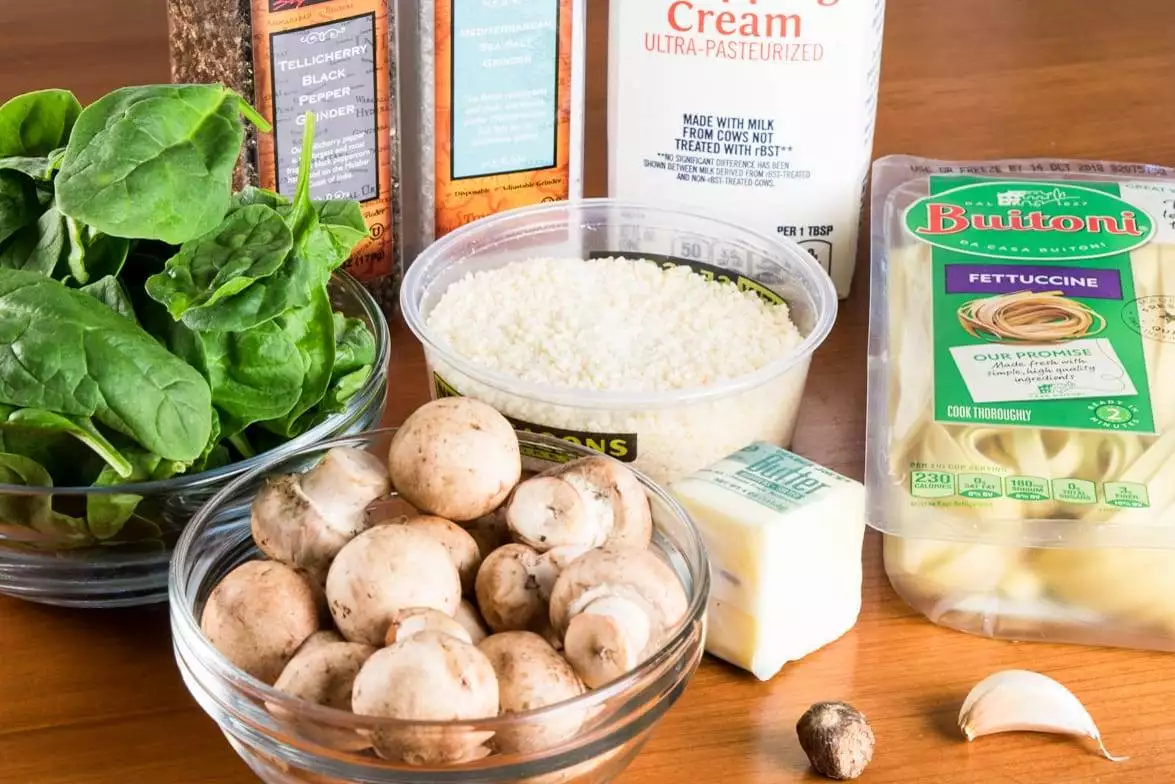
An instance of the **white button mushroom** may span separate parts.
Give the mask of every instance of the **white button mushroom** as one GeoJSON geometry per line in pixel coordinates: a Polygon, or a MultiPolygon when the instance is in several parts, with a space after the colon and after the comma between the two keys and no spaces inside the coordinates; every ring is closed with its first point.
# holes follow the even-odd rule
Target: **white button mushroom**
{"type": "Polygon", "coordinates": [[[565,656],[588,688],[598,688],[634,669],[660,647],[688,611],[688,599],[676,573],[652,551],[639,549],[595,549],[572,561],[561,573],[552,592],[549,607],[553,631],[563,639],[565,656]]]}
{"type": "MultiPolygon", "coordinates": [[[[501,711],[503,715],[529,711],[555,705],[583,694],[584,686],[567,661],[543,638],[531,632],[520,631],[495,634],[482,641],[478,647],[489,658],[498,679],[501,711]]],[[[532,753],[552,748],[575,736],[582,726],[585,717],[583,709],[567,707],[542,719],[497,731],[493,743],[501,753],[532,753]]]]}
{"type": "Polygon", "coordinates": [[[469,636],[472,643],[476,645],[487,637],[489,633],[483,618],[477,608],[470,601],[462,600],[454,616],[454,620],[458,622],[469,636]]]}
{"type": "Polygon", "coordinates": [[[510,531],[506,521],[504,507],[499,507],[495,511],[471,521],[460,524],[477,542],[482,559],[498,548],[512,542],[510,531]]]}
{"type": "MultiPolygon", "coordinates": [[[[294,656],[299,656],[316,648],[328,644],[345,642],[344,638],[334,630],[327,629],[316,632],[308,637],[299,648],[294,656]]],[[[322,613],[326,615],[330,613],[322,613]]]]}
{"type": "Polygon", "coordinates": [[[320,616],[315,591],[307,579],[291,567],[273,561],[249,561],[235,568],[213,589],[202,612],[201,628],[208,641],[238,668],[267,684],[273,684],[299,648],[319,627],[320,616]]]}
{"type": "Polygon", "coordinates": [[[618,461],[603,456],[582,458],[552,469],[520,483],[506,504],[506,520],[515,538],[541,552],[559,546],[598,547],[602,546],[644,548],[649,545],[652,532],[652,518],[648,499],[640,482],[632,472],[618,461]]]}
{"type": "Polygon", "coordinates": [[[306,570],[320,582],[324,577],[331,561],[344,545],[367,528],[366,510],[369,504],[390,492],[390,482],[386,469],[374,456],[354,448],[332,448],[318,465],[304,474],[279,477],[267,483],[257,495],[252,505],[252,535],[259,549],[272,559],[306,570]]]}
{"type": "Polygon", "coordinates": [[[510,423],[490,406],[469,398],[443,398],[424,405],[409,416],[394,436],[389,453],[389,470],[394,489],[419,511],[459,522],[469,521],[490,513],[502,503],[521,477],[521,456],[517,438],[510,423]]]}
{"type": "Polygon", "coordinates": [[[414,528],[400,525],[385,525],[372,528],[352,540],[339,552],[331,566],[326,581],[326,594],[331,614],[338,629],[348,641],[379,645],[384,643],[389,623],[396,611],[411,608],[431,608],[451,616],[456,610],[461,598],[461,587],[458,572],[447,550],[434,538],[414,528]]]}
{"type": "Polygon", "coordinates": [[[362,666],[378,649],[364,644],[343,642],[336,642],[313,646],[295,655],[274,684],[274,688],[293,698],[341,710],[350,711],[352,691],[354,680],[362,666]]]}
{"type": "Polygon", "coordinates": [[[469,532],[449,520],[431,515],[418,515],[404,519],[400,523],[417,529],[433,537],[447,549],[460,575],[463,593],[468,596],[473,596],[476,576],[482,561],[481,552],[477,542],[469,532]]]}
{"type": "MultiPolygon", "coordinates": [[[[377,649],[363,644],[343,642],[330,642],[324,637],[312,643],[309,639],[288,664],[274,685],[276,689],[295,699],[344,711],[351,712],[354,680],[362,666],[377,649]]],[[[360,751],[370,747],[370,742],[356,732],[301,719],[298,715],[273,703],[267,703],[267,708],[274,717],[292,725],[297,732],[324,745],[344,751],[360,751]]]]}
{"type": "Polygon", "coordinates": [[[549,626],[548,602],[557,577],[564,566],[586,551],[582,548],[563,547],[540,553],[523,544],[508,544],[492,552],[483,562],[477,576],[475,590],[479,609],[489,628],[495,632],[516,631],[531,631],[545,634],[549,626]]]}
{"type": "MultiPolygon", "coordinates": [[[[355,681],[352,702],[353,711],[358,715],[414,721],[472,721],[497,716],[499,708],[499,687],[492,664],[476,647],[453,636],[435,631],[423,631],[379,651],[366,662],[355,681]]],[[[493,733],[458,727],[409,727],[398,729],[378,729],[372,732],[372,745],[380,756],[414,765],[435,765],[476,759],[489,753],[485,745],[493,733]]]]}
{"type": "Polygon", "coordinates": [[[435,631],[448,634],[473,645],[470,634],[462,624],[452,617],[433,609],[425,608],[410,608],[393,613],[386,636],[385,643],[388,647],[423,631],[435,631]]]}

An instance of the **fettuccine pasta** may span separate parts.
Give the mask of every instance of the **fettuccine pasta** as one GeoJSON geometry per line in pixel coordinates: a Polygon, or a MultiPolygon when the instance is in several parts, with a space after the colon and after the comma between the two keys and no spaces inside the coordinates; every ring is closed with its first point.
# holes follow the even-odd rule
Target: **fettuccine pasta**
{"type": "Polygon", "coordinates": [[[1097,194],[1087,197],[1073,178],[1043,182],[1063,192],[1051,203],[1024,182],[969,186],[965,197],[952,195],[949,182],[912,177],[874,204],[874,218],[885,223],[873,240],[883,242],[884,280],[874,279],[875,330],[884,323],[884,360],[871,371],[870,503],[875,525],[887,533],[885,565],[899,593],[934,620],[988,635],[1058,639],[1099,644],[1128,644],[1175,650],[1175,229],[1155,217],[1165,197],[1175,206],[1175,179],[1135,186],[1106,178],[1112,213],[1097,194]],[[1073,226],[1080,217],[1087,233],[1075,238],[987,237],[974,229],[992,225],[998,218],[1042,226],[1073,226]],[[1068,269],[1074,282],[1069,289],[996,289],[1024,265],[1068,269]],[[1019,192],[1041,203],[1014,204],[1019,192]],[[1125,222],[1131,209],[1138,226],[1125,222]]]}

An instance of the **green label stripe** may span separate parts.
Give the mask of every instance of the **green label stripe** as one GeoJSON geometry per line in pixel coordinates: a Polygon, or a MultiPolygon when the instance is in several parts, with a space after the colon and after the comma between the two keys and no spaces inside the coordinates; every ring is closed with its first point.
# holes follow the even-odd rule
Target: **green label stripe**
{"type": "MultiPolygon", "coordinates": [[[[1138,329],[1137,300],[1130,253],[1155,237],[1155,221],[1144,210],[1121,199],[1117,184],[998,180],[975,177],[931,176],[930,195],[911,206],[904,215],[906,230],[916,239],[931,246],[930,274],[933,286],[934,418],[943,423],[1129,432],[1151,434],[1156,431],[1142,338],[1138,329]]],[[[1053,487],[1026,486],[1017,496],[1025,500],[1053,497],[1053,487]]],[[[989,482],[974,478],[965,495],[974,498],[992,497],[989,482]]],[[[1074,499],[1084,499],[1087,488],[1068,488],[1074,499]]]]}

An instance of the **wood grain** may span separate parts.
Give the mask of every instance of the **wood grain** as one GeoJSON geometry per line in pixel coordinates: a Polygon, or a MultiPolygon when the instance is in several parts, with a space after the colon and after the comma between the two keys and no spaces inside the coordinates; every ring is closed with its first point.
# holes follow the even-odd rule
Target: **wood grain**
{"type": "MultiPolygon", "coordinates": [[[[862,620],[851,634],[764,684],[710,660],[622,780],[623,784],[726,781],[742,784],[774,784],[811,778],[792,728],[810,702],[846,699],[869,715],[877,735],[877,754],[862,782],[1009,784],[1168,781],[1175,777],[1175,725],[1166,714],[1175,697],[1168,656],[1138,652],[988,641],[938,629],[918,617],[894,596],[880,567],[878,540],[870,536],[865,553],[867,572],[862,620]],[[1078,741],[1051,736],[1015,735],[962,743],[953,725],[959,705],[971,684],[1003,667],[1031,667],[1061,678],[1084,699],[1114,752],[1133,757],[1119,766],[1099,759],[1078,741]]],[[[900,152],[955,158],[1056,155],[1175,164],[1174,5],[1167,0],[890,0],[876,154],[900,152]]],[[[190,698],[174,667],[164,609],[94,613],[68,612],[0,599],[0,784],[244,784],[255,780],[190,698]]],[[[39,87],[67,86],[89,100],[119,85],[167,80],[166,23],[160,0],[12,0],[0,4],[0,97],[39,87]]],[[[796,450],[855,477],[862,475],[867,294],[860,274],[856,292],[844,305],[836,328],[814,364],[796,450]]],[[[588,176],[589,194],[604,192],[605,0],[592,0],[588,176]]],[[[420,352],[397,322],[389,423],[426,399],[420,352]]]]}

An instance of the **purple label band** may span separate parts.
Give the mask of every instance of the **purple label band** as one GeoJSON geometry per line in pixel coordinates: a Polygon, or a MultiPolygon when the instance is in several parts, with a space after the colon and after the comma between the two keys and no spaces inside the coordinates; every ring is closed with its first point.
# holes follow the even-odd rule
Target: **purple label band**
{"type": "Polygon", "coordinates": [[[1119,270],[1016,265],[948,264],[946,268],[946,293],[951,294],[969,293],[1000,294],[1027,291],[1035,292],[1058,291],[1067,296],[1099,299],[1122,300],[1122,284],[1119,270]]]}

